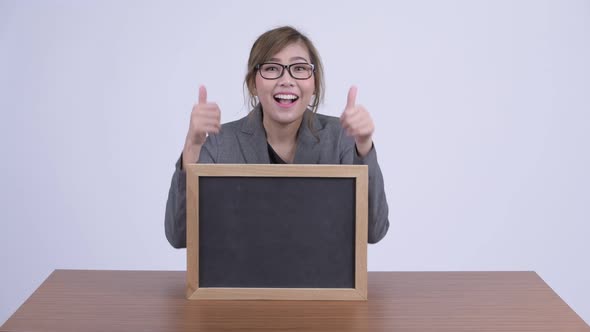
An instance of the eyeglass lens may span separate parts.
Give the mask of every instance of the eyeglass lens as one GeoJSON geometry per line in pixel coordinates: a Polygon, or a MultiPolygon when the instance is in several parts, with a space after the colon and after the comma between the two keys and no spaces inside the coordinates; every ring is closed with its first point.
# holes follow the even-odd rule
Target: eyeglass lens
{"type": "Polygon", "coordinates": [[[313,65],[306,63],[298,63],[285,66],[281,64],[275,63],[265,63],[260,65],[260,73],[263,78],[270,79],[277,79],[281,77],[284,73],[285,68],[287,68],[291,76],[296,79],[305,79],[310,78],[313,72],[313,65]]]}

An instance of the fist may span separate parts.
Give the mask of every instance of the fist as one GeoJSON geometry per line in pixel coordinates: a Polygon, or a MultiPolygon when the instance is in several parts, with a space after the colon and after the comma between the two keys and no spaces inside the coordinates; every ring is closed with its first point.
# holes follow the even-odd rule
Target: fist
{"type": "Polygon", "coordinates": [[[372,119],[368,111],[362,106],[356,104],[357,87],[353,86],[349,89],[346,106],[340,118],[341,124],[346,131],[348,135],[354,137],[358,153],[363,157],[372,149],[372,137],[375,127],[372,119]]]}
{"type": "Polygon", "coordinates": [[[207,91],[204,85],[199,88],[199,94],[198,103],[193,106],[191,114],[189,129],[187,136],[187,144],[194,145],[201,145],[205,142],[207,135],[211,133],[219,133],[220,127],[220,109],[216,103],[207,102],[207,91]]]}

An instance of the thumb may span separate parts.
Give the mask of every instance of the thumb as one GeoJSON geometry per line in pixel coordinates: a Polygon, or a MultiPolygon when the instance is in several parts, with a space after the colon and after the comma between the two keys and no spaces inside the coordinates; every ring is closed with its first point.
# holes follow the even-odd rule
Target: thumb
{"type": "Polygon", "coordinates": [[[351,108],[355,106],[356,102],[357,91],[357,87],[355,86],[351,86],[348,93],[347,102],[346,108],[351,108]]]}
{"type": "Polygon", "coordinates": [[[206,104],[207,102],[207,91],[205,86],[203,85],[201,85],[199,89],[199,93],[198,102],[200,104],[206,104]]]}

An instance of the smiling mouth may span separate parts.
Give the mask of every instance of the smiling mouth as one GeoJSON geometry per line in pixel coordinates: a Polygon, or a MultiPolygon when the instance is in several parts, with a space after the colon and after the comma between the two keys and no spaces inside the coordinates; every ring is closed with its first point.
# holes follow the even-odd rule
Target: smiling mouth
{"type": "Polygon", "coordinates": [[[289,94],[278,94],[274,96],[275,102],[276,100],[279,104],[283,104],[286,105],[291,104],[297,101],[299,98],[298,96],[289,94]]]}

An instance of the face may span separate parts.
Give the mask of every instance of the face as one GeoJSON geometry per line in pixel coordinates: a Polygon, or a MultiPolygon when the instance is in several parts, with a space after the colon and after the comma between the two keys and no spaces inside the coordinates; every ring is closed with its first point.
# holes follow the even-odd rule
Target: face
{"type": "MultiPolygon", "coordinates": [[[[272,80],[263,78],[259,72],[256,73],[255,84],[255,92],[261,104],[263,111],[265,124],[277,125],[284,126],[292,124],[300,124],[304,113],[308,106],[314,93],[315,89],[314,79],[313,75],[307,79],[296,79],[291,76],[286,68],[283,74],[280,78],[272,80]]],[[[303,43],[299,42],[288,45],[266,62],[272,62],[287,65],[298,63],[311,63],[308,49],[303,43]]],[[[292,73],[302,68],[291,67],[292,73]]]]}

